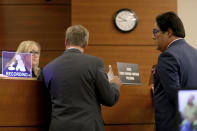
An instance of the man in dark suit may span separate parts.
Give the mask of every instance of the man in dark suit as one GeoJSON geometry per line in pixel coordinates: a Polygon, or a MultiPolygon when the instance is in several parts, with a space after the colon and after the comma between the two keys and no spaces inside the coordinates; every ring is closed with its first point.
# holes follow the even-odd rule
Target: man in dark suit
{"type": "Polygon", "coordinates": [[[156,22],[154,26],[153,33],[153,38],[158,49],[162,52],[158,58],[158,63],[156,68],[156,72],[154,74],[154,97],[155,113],[156,131],[176,131],[176,120],[175,116],[176,112],[176,90],[179,88],[185,88],[190,87],[192,88],[197,87],[197,50],[184,41],[185,33],[184,27],[179,17],[173,12],[166,12],[156,17],[156,22]]]}
{"type": "Polygon", "coordinates": [[[101,105],[112,106],[118,101],[120,90],[121,83],[120,79],[116,76],[109,82],[105,69],[103,61],[97,57],[88,55],[83,53],[83,52],[87,45],[89,36],[87,29],[80,25],[76,25],[68,28],[66,32],[66,51],[60,56],[46,66],[43,70],[44,78],[46,86],[49,88],[51,96],[52,110],[50,127],[49,128],[50,131],[104,131],[104,122],[102,116],[101,109],[101,105]]]}

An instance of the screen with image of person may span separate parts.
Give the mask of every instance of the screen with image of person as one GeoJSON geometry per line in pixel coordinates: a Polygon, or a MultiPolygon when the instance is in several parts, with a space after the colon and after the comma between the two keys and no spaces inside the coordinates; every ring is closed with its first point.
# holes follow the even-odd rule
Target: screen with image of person
{"type": "Polygon", "coordinates": [[[191,89],[185,90],[185,89],[183,90],[179,90],[178,93],[177,99],[178,104],[179,120],[179,126],[178,124],[179,131],[197,131],[197,89],[191,89]]]}

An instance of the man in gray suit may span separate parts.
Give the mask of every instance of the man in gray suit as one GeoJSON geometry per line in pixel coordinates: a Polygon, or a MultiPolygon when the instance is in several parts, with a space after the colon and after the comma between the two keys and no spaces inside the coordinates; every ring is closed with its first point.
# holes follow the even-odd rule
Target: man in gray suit
{"type": "Polygon", "coordinates": [[[66,50],[63,54],[48,64],[43,70],[44,78],[46,86],[49,88],[51,97],[52,109],[51,120],[49,130],[52,131],[104,131],[104,122],[102,116],[101,109],[101,105],[112,106],[117,102],[120,94],[120,89],[121,83],[120,79],[116,76],[109,82],[105,69],[103,61],[97,57],[88,55],[83,53],[85,48],[87,47],[89,36],[87,29],[80,25],[76,25],[68,28],[66,32],[66,43],[65,41],[66,50]]]}
{"type": "Polygon", "coordinates": [[[156,17],[156,22],[153,29],[153,38],[158,49],[162,52],[158,58],[158,62],[154,76],[154,97],[155,113],[156,131],[176,131],[176,125],[177,125],[175,116],[176,112],[176,90],[180,88],[188,88],[186,87],[196,88],[197,86],[197,50],[188,44],[184,39],[185,35],[185,31],[182,22],[178,16],[173,12],[166,12],[156,17]]]}

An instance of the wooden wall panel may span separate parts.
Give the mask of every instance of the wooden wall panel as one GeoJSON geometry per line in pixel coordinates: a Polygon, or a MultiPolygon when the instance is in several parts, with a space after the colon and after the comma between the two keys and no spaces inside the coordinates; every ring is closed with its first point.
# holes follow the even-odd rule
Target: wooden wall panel
{"type": "Polygon", "coordinates": [[[41,52],[40,61],[40,67],[43,67],[47,64],[53,60],[57,57],[61,55],[64,51],[43,51],[41,52]]]}
{"type": "Polygon", "coordinates": [[[33,80],[16,80],[0,79],[0,97],[1,95],[0,104],[1,104],[0,109],[0,127],[3,126],[35,126],[42,125],[43,123],[43,111],[42,113],[43,106],[43,102],[42,98],[43,94],[43,88],[42,82],[37,81],[33,80]]]}
{"type": "Polygon", "coordinates": [[[142,123],[145,124],[153,124],[154,122],[154,114],[153,101],[151,93],[150,88],[146,88],[134,86],[122,86],[120,92],[121,94],[118,102],[115,106],[111,107],[104,107],[103,105],[102,111],[104,119],[105,124],[137,124],[141,125],[142,123]]]}
{"type": "Polygon", "coordinates": [[[71,2],[71,0],[0,0],[0,4],[54,4],[52,5],[57,4],[70,4],[71,2]]]}
{"type": "MultiPolygon", "coordinates": [[[[14,1],[18,3],[2,4],[0,7],[0,16],[1,20],[0,29],[0,49],[3,50],[10,50],[15,51],[20,42],[24,40],[33,40],[37,41],[41,44],[42,50],[64,50],[65,29],[70,25],[71,21],[71,3],[66,2],[61,4],[43,4],[35,3],[37,4],[32,4],[28,2],[27,4],[21,3],[14,1]]],[[[45,3],[47,3],[46,0],[45,3]]],[[[25,1],[20,1],[23,2],[25,1]]]]}
{"type": "Polygon", "coordinates": [[[69,18],[69,14],[70,12],[69,8],[64,5],[52,6],[35,6],[31,5],[33,6],[0,6],[0,10],[3,10],[4,13],[1,12],[2,17],[1,15],[0,17],[3,18],[2,24],[3,24],[2,28],[0,28],[1,32],[0,35],[1,33],[0,41],[3,41],[0,46],[1,50],[15,50],[21,41],[26,40],[33,40],[38,41],[41,45],[43,50],[63,50],[64,48],[64,40],[65,36],[64,33],[66,28],[70,23],[69,19],[65,18],[69,18]],[[68,11],[68,14],[64,13],[68,11]]]}
{"type": "Polygon", "coordinates": [[[44,131],[43,128],[35,127],[0,127],[0,131],[44,131]]]}
{"type": "Polygon", "coordinates": [[[78,0],[72,0],[72,24],[81,24],[88,28],[90,32],[90,45],[107,45],[105,44],[112,45],[153,45],[152,36],[152,30],[155,18],[155,16],[159,14],[160,13],[171,10],[176,12],[177,4],[177,0],[165,0],[165,2],[162,0],[83,0],[83,2],[82,2],[78,0]],[[121,33],[114,27],[113,22],[113,16],[120,8],[129,8],[136,12],[137,15],[139,20],[138,25],[134,31],[126,34],[125,33],[121,33]]]}
{"type": "Polygon", "coordinates": [[[142,126],[136,125],[121,125],[115,126],[116,125],[112,126],[105,126],[106,131],[154,131],[154,125],[140,125],[142,126]]]}

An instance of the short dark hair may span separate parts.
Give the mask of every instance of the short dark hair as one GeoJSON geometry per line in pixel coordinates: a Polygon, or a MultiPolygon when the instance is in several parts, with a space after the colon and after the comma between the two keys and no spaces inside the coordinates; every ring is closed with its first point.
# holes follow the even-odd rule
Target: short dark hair
{"type": "Polygon", "coordinates": [[[162,32],[166,32],[169,28],[172,29],[174,36],[180,37],[184,38],[185,36],[185,30],[183,24],[181,20],[174,12],[170,11],[171,12],[167,12],[160,15],[156,17],[156,20],[157,24],[162,32]]]}

